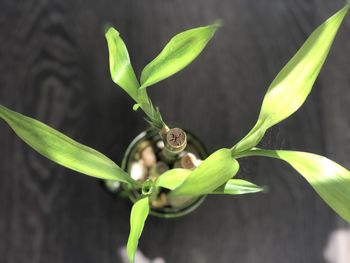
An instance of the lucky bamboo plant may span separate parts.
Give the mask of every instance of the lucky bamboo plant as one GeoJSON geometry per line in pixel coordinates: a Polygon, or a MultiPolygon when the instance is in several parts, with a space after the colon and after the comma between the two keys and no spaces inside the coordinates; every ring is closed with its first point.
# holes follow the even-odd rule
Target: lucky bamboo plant
{"type": "MultiPolygon", "coordinates": [[[[346,221],[350,222],[350,172],[341,166],[325,157],[310,153],[293,151],[262,149],[256,147],[263,137],[267,129],[292,115],[304,102],[308,96],[326,58],[335,36],[349,8],[348,4],[317,28],[275,78],[268,89],[262,103],[260,114],[256,123],[249,133],[231,148],[223,148],[213,153],[198,165],[170,169],[155,178],[146,180],[135,180],[125,171],[104,155],[71,139],[59,132],[34,119],[25,116],[0,105],[0,116],[14,131],[21,139],[42,155],[61,165],[84,174],[102,179],[118,181],[141,193],[131,209],[130,224],[130,233],[127,245],[128,259],[133,262],[139,239],[150,210],[151,203],[163,189],[168,197],[189,196],[198,196],[216,194],[242,194],[263,191],[261,187],[247,181],[233,178],[239,170],[239,163],[237,159],[250,156],[264,156],[284,160],[299,172],[329,206],[346,221]]],[[[139,82],[131,65],[127,49],[117,30],[110,28],[105,32],[108,44],[110,69],[112,80],[128,93],[135,102],[134,110],[140,108],[146,113],[148,124],[159,133],[164,142],[164,155],[176,158],[184,149],[186,142],[186,134],[180,128],[170,129],[165,123],[157,107],[153,105],[147,93],[147,88],[183,69],[198,56],[212,37],[220,25],[215,24],[188,30],[173,37],[157,57],[144,68],[139,82]]]]}

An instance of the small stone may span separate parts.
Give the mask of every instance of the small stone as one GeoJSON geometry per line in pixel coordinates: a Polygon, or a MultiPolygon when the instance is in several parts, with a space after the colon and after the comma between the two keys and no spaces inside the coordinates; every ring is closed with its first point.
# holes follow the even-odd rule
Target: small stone
{"type": "Polygon", "coordinates": [[[143,181],[147,179],[147,169],[145,165],[143,160],[138,160],[140,161],[134,162],[131,165],[130,171],[130,175],[134,180],[138,180],[143,181]]]}
{"type": "Polygon", "coordinates": [[[167,205],[167,198],[165,193],[161,193],[158,198],[152,201],[151,204],[153,207],[157,208],[161,208],[167,205]]]}
{"type": "Polygon", "coordinates": [[[158,141],[156,145],[158,149],[163,149],[164,147],[164,143],[161,139],[160,141],[158,141]]]}
{"type": "Polygon", "coordinates": [[[138,160],[142,159],[142,156],[141,155],[143,150],[147,147],[151,145],[151,141],[147,140],[143,140],[145,141],[139,142],[138,146],[137,144],[137,149],[135,153],[134,154],[134,160],[138,160]]]}
{"type": "Polygon", "coordinates": [[[156,162],[156,156],[154,151],[152,147],[152,146],[149,145],[143,149],[141,153],[141,157],[144,162],[144,165],[148,168],[152,167],[156,162]]]}
{"type": "Polygon", "coordinates": [[[190,170],[194,169],[200,165],[201,161],[192,153],[187,153],[183,155],[180,160],[181,166],[182,168],[186,169],[190,169],[190,170]]]}

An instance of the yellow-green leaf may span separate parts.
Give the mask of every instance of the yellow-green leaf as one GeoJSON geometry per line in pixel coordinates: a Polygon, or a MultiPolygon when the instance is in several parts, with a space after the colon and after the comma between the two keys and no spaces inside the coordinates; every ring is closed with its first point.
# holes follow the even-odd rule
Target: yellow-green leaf
{"type": "Polygon", "coordinates": [[[135,182],[132,178],[111,160],[104,155],[89,147],[82,145],[50,127],[36,120],[20,114],[0,105],[0,118],[4,120],[14,131],[19,137],[35,150],[47,158],[61,165],[84,174],[102,179],[117,180],[122,182],[134,184],[135,182]]]}
{"type": "Polygon", "coordinates": [[[112,27],[107,30],[105,36],[108,44],[109,56],[110,71],[112,80],[128,93],[136,102],[137,100],[139,84],[136,77],[130,61],[129,55],[125,44],[120,36],[118,31],[112,27]]]}
{"type": "Polygon", "coordinates": [[[231,150],[224,148],[217,151],[212,154],[206,159],[193,171],[191,173],[183,183],[175,188],[176,189],[169,194],[175,196],[195,196],[208,194],[210,193],[225,183],[231,178],[235,176],[239,169],[239,164],[236,160],[232,159],[231,150]]]}
{"type": "Polygon", "coordinates": [[[184,182],[191,173],[193,171],[185,169],[177,168],[176,169],[172,169],[167,171],[158,177],[156,183],[155,182],[156,187],[161,187],[173,190],[175,189],[184,182]]]}
{"type": "Polygon", "coordinates": [[[150,208],[149,207],[149,201],[148,197],[143,197],[134,204],[132,208],[130,219],[130,232],[127,245],[127,251],[128,257],[131,263],[133,263],[139,240],[143,230],[145,222],[148,216],[150,208]]]}
{"type": "Polygon", "coordinates": [[[158,82],[176,73],[181,70],[193,61],[201,52],[213,36],[219,25],[220,24],[213,24],[188,30],[178,34],[171,39],[158,56],[143,69],[141,76],[141,87],[145,88],[158,82]]]}
{"type": "Polygon", "coordinates": [[[313,32],[295,55],[280,72],[271,84],[264,98],[258,120],[252,130],[237,144],[233,148],[235,153],[241,152],[250,149],[258,144],[264,135],[267,129],[287,118],[295,112],[304,102],[309,94],[327,56],[336,34],[350,6],[347,5],[331,17],[322,24],[313,32]]]}
{"type": "Polygon", "coordinates": [[[253,149],[243,154],[246,156],[263,156],[281,159],[287,162],[305,178],[320,196],[336,213],[349,222],[350,222],[350,172],[346,169],[333,161],[322,156],[310,153],[302,152],[279,150],[273,150],[253,149]]]}
{"type": "Polygon", "coordinates": [[[264,188],[256,185],[248,181],[240,179],[230,179],[223,185],[213,191],[212,194],[222,194],[239,195],[244,194],[255,193],[260,192],[264,190],[264,188]]]}

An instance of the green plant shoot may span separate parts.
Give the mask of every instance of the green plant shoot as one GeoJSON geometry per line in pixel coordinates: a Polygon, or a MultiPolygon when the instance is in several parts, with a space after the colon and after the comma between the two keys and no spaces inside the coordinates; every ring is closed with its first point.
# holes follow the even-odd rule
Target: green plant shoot
{"type": "Polygon", "coordinates": [[[108,43],[110,71],[112,80],[128,93],[135,102],[134,110],[137,110],[139,107],[144,111],[148,118],[147,120],[150,126],[159,130],[166,126],[157,107],[155,107],[149,97],[145,88],[158,82],[174,74],[182,69],[192,62],[202,51],[213,36],[220,24],[207,25],[208,26],[191,29],[174,36],[164,48],[160,54],[143,69],[141,76],[141,88],[132,67],[127,49],[118,31],[112,27],[108,29],[105,36],[108,43]]]}
{"type": "Polygon", "coordinates": [[[160,113],[158,109],[154,107],[146,91],[140,91],[139,88],[140,86],[130,62],[129,54],[124,42],[120,36],[119,32],[115,29],[111,27],[107,31],[105,36],[107,41],[109,53],[109,60],[111,77],[113,81],[129,94],[129,95],[136,103],[134,107],[135,111],[139,107],[141,107],[145,113],[151,126],[159,130],[166,124],[163,121],[160,113]]]}
{"type": "MultiPolygon", "coordinates": [[[[0,118],[6,122],[22,140],[43,156],[61,165],[84,174],[98,178],[124,182],[132,191],[141,191],[140,196],[132,208],[130,218],[130,233],[127,245],[127,252],[130,262],[134,262],[135,254],[146,219],[151,212],[153,198],[164,188],[168,197],[196,196],[215,194],[224,194],[235,195],[262,192],[264,188],[242,179],[234,179],[239,170],[238,158],[253,156],[263,156],[275,158],[285,161],[301,174],[329,206],[344,219],[350,222],[350,172],[338,164],[322,156],[310,153],[281,150],[266,150],[255,148],[269,128],[287,118],[299,109],[305,101],[325,61],[338,30],[349,9],[348,4],[316,29],[293,57],[278,74],[269,87],[263,101],[257,122],[246,136],[230,149],[223,148],[216,151],[191,170],[179,168],[169,170],[154,179],[148,178],[144,183],[136,181],[109,158],[95,150],[83,145],[42,123],[0,105],[0,118]]],[[[138,80],[132,67],[126,46],[117,30],[109,28],[106,33],[109,55],[110,72],[113,81],[123,89],[136,102],[134,109],[141,108],[145,113],[151,126],[159,130],[166,127],[158,108],[154,106],[147,93],[147,88],[176,73],[192,62],[202,51],[213,36],[219,25],[214,24],[188,30],[173,37],[156,58],[143,69],[140,80],[138,80]]]]}

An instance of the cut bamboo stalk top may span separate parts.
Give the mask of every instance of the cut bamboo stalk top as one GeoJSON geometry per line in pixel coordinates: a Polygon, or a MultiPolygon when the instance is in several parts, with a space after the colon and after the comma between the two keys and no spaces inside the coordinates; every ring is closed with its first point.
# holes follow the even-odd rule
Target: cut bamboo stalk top
{"type": "Polygon", "coordinates": [[[178,128],[173,128],[169,130],[166,135],[166,148],[167,148],[171,151],[176,152],[180,152],[184,150],[187,144],[187,138],[186,134],[182,129],[178,128]]]}

